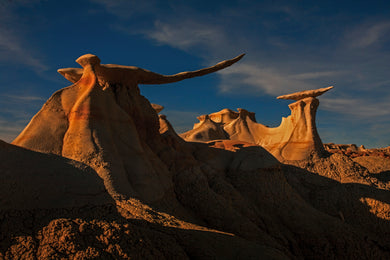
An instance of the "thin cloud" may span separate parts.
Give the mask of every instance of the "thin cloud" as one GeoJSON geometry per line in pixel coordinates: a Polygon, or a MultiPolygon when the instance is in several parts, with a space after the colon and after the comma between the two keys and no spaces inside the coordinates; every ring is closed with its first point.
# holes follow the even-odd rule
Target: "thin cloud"
{"type": "Polygon", "coordinates": [[[333,77],[348,73],[345,71],[319,71],[317,72],[310,72],[302,73],[290,76],[292,78],[299,80],[316,79],[326,77],[333,77]]]}
{"type": "Polygon", "coordinates": [[[213,49],[220,43],[224,41],[226,37],[220,29],[214,28],[208,24],[204,24],[188,20],[188,21],[172,24],[174,23],[165,23],[161,21],[156,21],[154,25],[154,29],[144,33],[147,37],[152,39],[162,44],[166,44],[179,49],[186,50],[192,47],[201,45],[206,46],[213,49]]]}
{"type": "Polygon", "coordinates": [[[34,57],[28,50],[29,49],[23,47],[20,39],[8,31],[0,28],[0,62],[15,63],[26,65],[30,67],[37,72],[48,70],[48,66],[43,63],[40,59],[34,57]]]}
{"type": "Polygon", "coordinates": [[[375,44],[389,39],[390,33],[390,21],[385,21],[387,22],[382,22],[370,24],[367,24],[359,26],[347,34],[346,39],[350,47],[355,48],[366,48],[371,46],[375,44]]]}
{"type": "Polygon", "coordinates": [[[12,95],[4,94],[0,96],[8,100],[10,99],[16,101],[28,102],[33,101],[45,101],[45,98],[38,96],[32,96],[16,95],[12,95]]]}
{"type": "Polygon", "coordinates": [[[25,65],[31,68],[37,72],[42,72],[48,70],[49,67],[40,59],[34,56],[34,51],[29,48],[28,45],[22,36],[23,32],[17,30],[18,16],[13,12],[13,8],[14,8],[20,5],[32,5],[41,1],[31,1],[31,2],[20,0],[19,1],[11,2],[3,5],[0,11],[0,62],[8,64],[13,63],[25,65]],[[14,28],[11,30],[8,28],[14,28]]]}
{"type": "Polygon", "coordinates": [[[2,140],[6,142],[10,142],[16,138],[27,124],[29,120],[19,120],[13,121],[5,119],[0,116],[0,140],[2,140]]]}
{"type": "Polygon", "coordinates": [[[0,94],[0,105],[2,108],[0,112],[0,139],[10,143],[23,129],[28,123],[36,112],[37,112],[44,102],[44,98],[39,96],[31,95],[4,94],[0,94]]]}
{"type": "Polygon", "coordinates": [[[358,118],[368,120],[373,120],[375,121],[381,118],[388,118],[390,115],[390,104],[386,101],[375,101],[365,99],[357,98],[339,98],[335,97],[329,98],[323,97],[325,98],[321,98],[321,109],[351,116],[354,118],[358,118]]]}
{"type": "Polygon", "coordinates": [[[156,1],[150,0],[146,1],[124,0],[114,0],[116,1],[108,0],[90,0],[90,2],[103,6],[106,11],[122,19],[129,19],[135,15],[153,13],[156,9],[156,5],[157,7],[156,1]]]}
{"type": "Polygon", "coordinates": [[[330,73],[313,72],[304,74],[288,74],[280,71],[255,64],[237,64],[227,69],[217,73],[221,75],[222,81],[220,85],[220,89],[222,93],[232,93],[236,92],[240,93],[245,90],[245,86],[247,91],[275,96],[292,92],[323,87],[310,83],[300,79],[308,78],[312,79],[318,77],[323,76],[330,73]]]}

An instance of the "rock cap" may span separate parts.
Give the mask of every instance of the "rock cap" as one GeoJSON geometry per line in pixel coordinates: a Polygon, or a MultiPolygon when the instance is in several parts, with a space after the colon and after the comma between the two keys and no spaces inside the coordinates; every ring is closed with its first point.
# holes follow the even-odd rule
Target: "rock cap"
{"type": "Polygon", "coordinates": [[[285,95],[279,96],[278,95],[277,99],[283,99],[300,100],[309,97],[316,97],[321,95],[333,88],[333,86],[328,86],[330,87],[321,88],[313,90],[307,90],[293,93],[285,95]]]}

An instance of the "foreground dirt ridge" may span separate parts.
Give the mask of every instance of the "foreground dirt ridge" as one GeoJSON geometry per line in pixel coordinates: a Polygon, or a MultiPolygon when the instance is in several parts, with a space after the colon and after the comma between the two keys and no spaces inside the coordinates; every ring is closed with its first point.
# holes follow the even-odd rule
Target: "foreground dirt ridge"
{"type": "MultiPolygon", "coordinates": [[[[373,168],[376,162],[357,161],[340,154],[317,156],[312,154],[303,160],[279,161],[261,146],[240,140],[216,140],[204,143],[186,142],[176,134],[165,115],[158,116],[155,110],[161,111],[161,106],[152,105],[141,95],[137,84],[144,82],[171,82],[185,78],[180,73],[175,76],[164,76],[134,67],[101,64],[95,55],[84,55],[77,60],[83,68],[64,69],[59,71],[74,84],[53,94],[26,128],[12,144],[0,142],[0,173],[1,182],[0,219],[0,259],[232,259],[327,259],[331,258],[360,259],[385,259],[390,257],[390,198],[385,166],[373,168]]],[[[220,63],[215,66],[184,75],[198,76],[226,67],[239,60],[240,56],[235,59],[220,63]]]]}

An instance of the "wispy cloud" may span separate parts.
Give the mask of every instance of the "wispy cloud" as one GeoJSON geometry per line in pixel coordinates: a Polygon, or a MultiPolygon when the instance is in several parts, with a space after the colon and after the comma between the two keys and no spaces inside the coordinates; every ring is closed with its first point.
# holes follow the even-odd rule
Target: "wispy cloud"
{"type": "Polygon", "coordinates": [[[390,21],[380,22],[372,23],[361,25],[355,28],[351,31],[346,34],[346,38],[348,45],[354,48],[366,48],[371,46],[377,43],[382,41],[389,40],[390,36],[390,21]]]}
{"type": "Polygon", "coordinates": [[[354,117],[351,119],[356,119],[356,118],[373,121],[377,121],[379,119],[387,119],[390,115],[390,106],[388,101],[381,101],[371,102],[373,101],[361,98],[342,98],[334,97],[330,98],[324,97],[321,100],[321,109],[340,113],[348,115],[354,117]]]}
{"type": "Polygon", "coordinates": [[[333,72],[329,71],[323,72],[313,72],[297,74],[291,74],[275,69],[255,64],[238,64],[217,73],[222,76],[222,80],[220,87],[221,92],[230,93],[236,92],[241,93],[241,91],[262,94],[267,94],[275,96],[291,92],[322,87],[306,81],[304,79],[314,79],[326,76],[337,75],[340,72],[333,72]]]}
{"type": "Polygon", "coordinates": [[[301,80],[313,79],[317,79],[326,77],[333,77],[348,73],[345,71],[317,71],[315,72],[307,72],[293,75],[289,76],[294,79],[301,80]]]}
{"type": "Polygon", "coordinates": [[[90,2],[102,5],[106,11],[122,19],[128,19],[135,15],[143,14],[148,13],[153,13],[155,10],[157,5],[156,1],[152,0],[145,1],[125,0],[114,0],[116,1],[108,0],[90,0],[90,2]]]}
{"type": "Polygon", "coordinates": [[[29,122],[24,120],[18,121],[10,121],[0,117],[0,140],[2,140],[8,142],[12,142],[23,129],[26,125],[29,122]]]}
{"type": "Polygon", "coordinates": [[[34,1],[30,2],[21,0],[23,1],[15,1],[14,3],[4,4],[0,10],[0,62],[7,64],[21,64],[27,66],[31,68],[36,72],[40,72],[44,71],[48,69],[48,67],[41,59],[37,58],[34,54],[36,50],[32,50],[26,40],[27,39],[23,39],[23,30],[18,30],[18,16],[14,13],[13,9],[15,6],[35,3],[40,1],[34,1]]]}
{"type": "Polygon", "coordinates": [[[201,45],[206,46],[213,49],[218,46],[218,44],[226,40],[224,33],[220,30],[214,27],[209,24],[204,24],[190,20],[187,20],[173,24],[160,21],[156,21],[153,29],[145,32],[144,33],[146,36],[162,44],[166,44],[179,49],[186,50],[192,47],[201,45]]]}
{"type": "Polygon", "coordinates": [[[30,52],[28,48],[23,44],[21,39],[11,32],[4,29],[0,28],[0,62],[13,63],[22,64],[27,66],[38,72],[44,71],[48,69],[48,66],[44,64],[41,60],[33,56],[30,52]]]}
{"type": "Polygon", "coordinates": [[[23,129],[28,123],[36,112],[37,112],[44,102],[44,98],[39,96],[22,94],[0,94],[0,105],[2,108],[0,111],[0,139],[10,143],[23,129]]]}
{"type": "Polygon", "coordinates": [[[16,95],[2,94],[1,97],[5,99],[2,100],[13,100],[10,102],[20,101],[24,102],[39,101],[45,101],[45,98],[39,96],[35,96],[29,95],[28,96],[24,95],[16,95]]]}

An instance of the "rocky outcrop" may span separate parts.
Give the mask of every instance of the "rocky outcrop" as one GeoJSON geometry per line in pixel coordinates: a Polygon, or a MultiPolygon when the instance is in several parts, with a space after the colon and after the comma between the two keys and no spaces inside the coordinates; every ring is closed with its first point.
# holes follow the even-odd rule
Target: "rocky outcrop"
{"type": "Polygon", "coordinates": [[[227,109],[212,114],[199,117],[200,123],[194,125],[194,129],[180,135],[182,138],[188,141],[202,142],[221,139],[239,140],[260,145],[280,160],[302,160],[307,158],[311,155],[321,156],[324,152],[323,145],[317,131],[315,122],[316,112],[319,102],[315,97],[324,93],[334,87],[329,87],[316,90],[309,90],[278,97],[280,99],[293,99],[298,101],[289,105],[292,114],[288,118],[283,118],[281,124],[275,128],[271,128],[256,122],[254,113],[242,109],[238,109],[238,113],[227,109]]]}
{"type": "Polygon", "coordinates": [[[325,143],[324,146],[325,150],[330,153],[336,153],[345,155],[349,157],[354,158],[364,156],[368,156],[381,157],[390,159],[390,147],[380,148],[374,148],[368,149],[364,147],[364,145],[359,146],[359,147],[355,144],[343,144],[325,143]]]}
{"type": "Polygon", "coordinates": [[[326,143],[325,142],[324,147],[328,152],[332,152],[333,153],[337,151],[342,151],[342,150],[354,152],[367,150],[362,144],[359,148],[356,144],[338,144],[330,143],[326,143]]]}
{"type": "Polygon", "coordinates": [[[161,112],[164,108],[163,106],[156,104],[151,104],[151,105],[156,112],[157,113],[161,112]]]}
{"type": "Polygon", "coordinates": [[[216,122],[211,119],[209,115],[203,115],[198,117],[199,123],[194,125],[194,129],[187,132],[181,135],[182,136],[183,136],[185,140],[190,141],[206,141],[222,139],[228,139],[229,137],[228,135],[223,128],[223,126],[221,122],[216,122]]]}
{"type": "Polygon", "coordinates": [[[172,187],[171,175],[167,169],[157,157],[153,150],[159,147],[161,140],[159,134],[159,119],[154,109],[147,99],[140,95],[138,84],[160,84],[179,81],[188,78],[204,75],[227,67],[241,59],[243,55],[231,60],[222,62],[212,67],[192,72],[185,72],[170,76],[161,75],[136,67],[109,64],[107,65],[100,64],[100,60],[96,55],[86,54],[76,60],[83,68],[60,69],[59,72],[66,78],[76,84],[58,91],[51,97],[23,131],[12,143],[36,151],[55,154],[82,162],[93,168],[104,181],[105,186],[110,194],[116,198],[122,198],[137,197],[149,202],[161,200],[172,187]]]}

